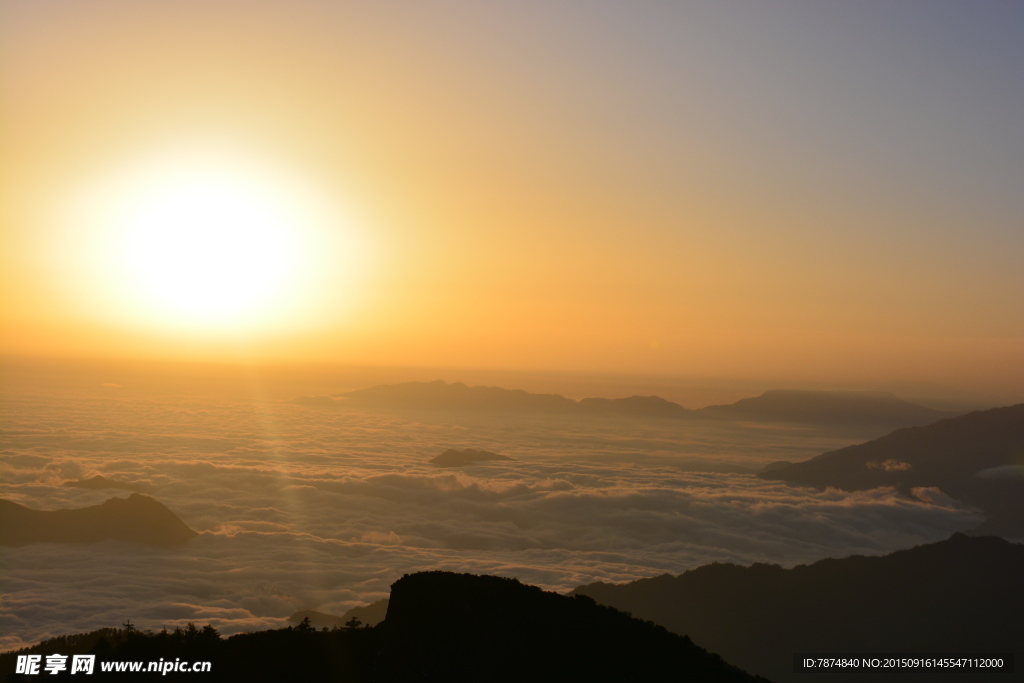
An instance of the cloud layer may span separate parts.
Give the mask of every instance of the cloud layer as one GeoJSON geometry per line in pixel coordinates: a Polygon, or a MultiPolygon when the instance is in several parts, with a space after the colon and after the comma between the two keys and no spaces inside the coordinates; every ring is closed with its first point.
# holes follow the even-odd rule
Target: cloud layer
{"type": "Polygon", "coordinates": [[[762,430],[709,421],[655,422],[621,419],[532,416],[518,418],[315,409],[282,402],[182,396],[131,396],[105,393],[4,396],[0,496],[40,509],[91,505],[123,492],[62,487],[63,481],[96,475],[142,483],[201,535],[184,548],[167,551],[111,541],[89,546],[42,544],[6,550],[0,557],[3,603],[0,612],[1,647],[13,647],[57,634],[119,624],[128,618],[145,629],[207,621],[227,633],[278,626],[297,608],[337,613],[387,595],[389,584],[407,572],[436,568],[507,575],[557,591],[596,580],[619,581],[684,570],[712,561],[799,563],[849,553],[881,553],[942,537],[977,524],[978,516],[935,491],[923,491],[912,501],[884,489],[855,493],[799,489],[755,478],[750,474],[767,461],[801,459],[850,443],[849,437],[797,429],[762,430]],[[456,470],[437,470],[426,461],[448,448],[480,448],[515,457],[456,470]]]}

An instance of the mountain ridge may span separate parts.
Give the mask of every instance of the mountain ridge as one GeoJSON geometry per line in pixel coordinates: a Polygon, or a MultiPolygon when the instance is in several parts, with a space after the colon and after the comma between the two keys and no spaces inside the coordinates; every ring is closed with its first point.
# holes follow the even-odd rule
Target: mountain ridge
{"type": "Polygon", "coordinates": [[[411,382],[380,385],[328,396],[299,396],[290,401],[295,404],[313,408],[357,407],[481,411],[532,412],[602,416],[614,415],[668,419],[684,419],[697,418],[776,422],[837,427],[898,427],[925,424],[957,414],[932,409],[905,401],[885,392],[840,392],[785,390],[770,390],[757,397],[742,399],[733,404],[712,406],[694,410],[658,396],[634,396],[619,398],[588,397],[577,401],[558,394],[537,394],[518,389],[476,386],[435,380],[431,382],[411,382]]]}
{"type": "Polygon", "coordinates": [[[903,400],[888,392],[811,391],[805,390],[769,390],[756,397],[744,398],[732,404],[707,406],[697,411],[704,415],[735,420],[757,420],[761,421],[855,426],[864,425],[901,427],[928,424],[957,414],[932,409],[903,400]]]}
{"type": "Polygon", "coordinates": [[[930,425],[904,428],[867,442],[824,453],[806,461],[773,468],[758,474],[759,478],[822,488],[831,487],[852,491],[888,486],[911,496],[915,488],[935,487],[952,497],[983,510],[990,519],[980,530],[997,530],[1006,537],[1024,537],[1024,515],[1019,501],[1024,499],[1024,403],[945,419],[930,425]]]}
{"type": "MultiPolygon", "coordinates": [[[[1024,568],[1024,546],[998,538],[955,534],[948,539],[875,557],[856,555],[839,559],[828,558],[786,570],[778,565],[756,564],[746,567],[730,564],[707,564],[676,576],[664,575],[623,584],[595,583],[579,587],[573,592],[662,625],[676,633],[682,633],[747,670],[780,681],[807,680],[806,674],[793,674],[791,656],[795,652],[1024,652],[1024,632],[1019,629],[1019,615],[1024,608],[1024,594],[1018,586],[1024,568]]],[[[875,671],[872,680],[901,680],[909,672],[896,672],[891,679],[875,671]]]]}
{"type": "MultiPolygon", "coordinates": [[[[761,678],[749,675],[683,637],[580,596],[575,598],[548,592],[507,578],[434,571],[406,575],[392,584],[386,619],[375,627],[344,627],[320,632],[307,623],[283,629],[239,634],[223,640],[212,626],[157,633],[110,629],[55,638],[25,649],[0,655],[0,678],[20,680],[13,667],[18,654],[95,653],[100,661],[211,661],[212,668],[201,676],[208,681],[341,680],[359,682],[449,681],[455,683],[486,680],[499,682],[587,680],[605,682],[685,679],[722,683],[767,683],[761,678]]],[[[148,680],[144,672],[136,678],[121,673],[109,675],[111,680],[148,680]]],[[[170,680],[195,680],[195,675],[170,673],[170,680]]],[[[106,678],[96,666],[98,679],[106,678]]]]}
{"type": "Polygon", "coordinates": [[[166,547],[184,544],[197,534],[163,504],[150,497],[133,492],[128,498],[112,498],[94,506],[49,511],[32,509],[9,500],[0,500],[0,546],[18,546],[42,542],[71,543],[93,543],[109,539],[130,541],[166,547]]]}

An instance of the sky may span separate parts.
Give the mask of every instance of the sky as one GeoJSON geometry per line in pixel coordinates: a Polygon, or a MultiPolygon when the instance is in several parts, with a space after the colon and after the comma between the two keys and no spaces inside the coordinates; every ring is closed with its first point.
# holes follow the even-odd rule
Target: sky
{"type": "Polygon", "coordinates": [[[438,2],[426,3],[0,0],[0,293],[0,352],[11,355],[515,369],[777,378],[855,386],[921,381],[1007,396],[1024,386],[1024,69],[1024,8],[1018,2],[438,2]]]}

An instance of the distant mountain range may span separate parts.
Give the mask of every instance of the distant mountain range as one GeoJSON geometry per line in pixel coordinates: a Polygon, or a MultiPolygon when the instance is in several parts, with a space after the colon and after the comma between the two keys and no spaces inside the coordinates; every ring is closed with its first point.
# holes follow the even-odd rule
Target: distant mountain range
{"type": "Polygon", "coordinates": [[[292,614],[287,620],[295,624],[300,624],[307,620],[309,625],[318,630],[325,628],[341,628],[345,625],[346,620],[338,616],[313,610],[299,610],[292,614]]]}
{"type": "Polygon", "coordinates": [[[668,418],[685,418],[695,416],[695,411],[687,409],[675,403],[656,396],[634,396],[630,397],[614,399],[602,398],[585,398],[579,401],[578,406],[582,412],[597,414],[613,414],[668,418]]]}
{"type": "Polygon", "coordinates": [[[853,426],[866,425],[891,428],[929,424],[956,414],[932,409],[902,400],[889,393],[879,392],[836,392],[814,391],[772,390],[754,398],[746,398],[729,405],[708,406],[699,411],[702,415],[738,420],[853,426]]]}
{"type": "Polygon", "coordinates": [[[460,382],[450,383],[439,380],[432,382],[416,382],[377,386],[336,395],[342,402],[359,406],[413,408],[542,412],[574,412],[579,409],[576,401],[557,394],[535,394],[520,390],[510,390],[496,387],[468,386],[460,382]]]}
{"type": "Polygon", "coordinates": [[[303,619],[309,618],[312,626],[318,629],[325,627],[331,628],[342,627],[353,618],[358,619],[363,626],[374,626],[385,619],[389,601],[387,597],[370,604],[354,607],[346,611],[342,616],[338,616],[312,610],[301,610],[296,612],[289,617],[289,621],[296,624],[302,623],[303,619]]]}
{"type": "MultiPolygon", "coordinates": [[[[16,681],[15,661],[18,654],[97,654],[97,678],[105,678],[100,670],[103,661],[211,661],[209,673],[170,675],[170,679],[217,681],[326,681],[377,682],[438,681],[451,682],[593,681],[598,682],[684,680],[717,683],[765,682],[734,667],[685,638],[584,597],[567,597],[522,584],[515,579],[444,572],[426,572],[405,576],[392,585],[386,620],[373,627],[318,631],[308,623],[281,630],[239,634],[222,640],[212,627],[154,634],[112,629],[52,639],[27,650],[0,655],[0,675],[16,681]]],[[[111,680],[137,680],[122,673],[108,675],[111,680]]],[[[153,679],[153,674],[140,673],[136,679],[153,679]]]]}
{"type": "Polygon", "coordinates": [[[364,625],[371,626],[375,626],[386,618],[387,610],[389,602],[389,598],[383,598],[368,605],[354,607],[345,612],[342,618],[346,622],[353,618],[358,618],[364,625]]]}
{"type": "Polygon", "coordinates": [[[537,394],[494,387],[469,386],[458,382],[451,384],[439,380],[432,382],[415,382],[377,386],[330,396],[304,396],[293,399],[293,403],[309,407],[330,408],[345,406],[372,408],[436,409],[490,412],[533,412],[586,415],[617,415],[637,417],[683,419],[698,417],[747,421],[792,423],[827,426],[891,428],[926,424],[955,414],[931,409],[904,401],[886,393],[799,391],[769,391],[756,398],[743,399],[734,404],[715,406],[692,410],[657,396],[634,396],[626,398],[585,398],[579,401],[555,394],[537,394]]]}
{"type": "MultiPolygon", "coordinates": [[[[878,557],[853,556],[842,559],[829,559],[788,569],[760,563],[746,568],[732,564],[709,564],[675,577],[667,575],[616,585],[597,583],[579,587],[574,592],[684,634],[744,669],[778,681],[830,680],[792,672],[792,655],[797,652],[858,653],[1024,652],[1024,630],[1020,626],[1024,603],[1021,579],[1024,574],[1024,546],[993,537],[973,537],[957,534],[947,540],[878,557]]],[[[947,680],[930,671],[921,679],[899,670],[890,677],[874,670],[866,681],[947,680]]],[[[954,680],[976,680],[966,674],[954,680]]]]}
{"type": "Polygon", "coordinates": [[[124,540],[160,546],[182,545],[197,534],[165,506],[152,498],[136,493],[126,499],[112,498],[101,504],[83,508],[48,511],[34,510],[8,500],[0,500],[0,546],[17,546],[40,542],[75,543],[93,543],[108,539],[124,540]]]}
{"type": "Polygon", "coordinates": [[[1020,405],[975,412],[937,422],[928,426],[905,428],[868,442],[825,453],[805,462],[773,467],[759,474],[761,478],[820,487],[833,487],[850,491],[890,486],[910,495],[915,488],[936,487],[954,498],[983,509],[991,518],[978,531],[1015,538],[1024,536],[1024,405],[1020,405]]]}

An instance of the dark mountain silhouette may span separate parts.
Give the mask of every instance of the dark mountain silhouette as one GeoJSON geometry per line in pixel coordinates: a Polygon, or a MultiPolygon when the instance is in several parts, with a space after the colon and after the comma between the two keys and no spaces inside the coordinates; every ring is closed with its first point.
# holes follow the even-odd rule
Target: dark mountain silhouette
{"type": "Polygon", "coordinates": [[[485,461],[513,461],[510,457],[483,450],[465,449],[460,451],[455,449],[448,449],[428,462],[438,467],[457,467],[485,461]]]}
{"type": "Polygon", "coordinates": [[[138,493],[144,493],[148,491],[150,487],[144,484],[139,483],[123,482],[107,478],[101,475],[97,475],[87,479],[65,481],[62,486],[98,490],[111,489],[131,491],[138,493]]]}
{"type": "Polygon", "coordinates": [[[345,621],[342,617],[313,610],[299,610],[289,616],[288,621],[297,624],[301,624],[304,620],[308,620],[309,625],[315,628],[320,629],[324,627],[331,628],[339,628],[343,626],[345,621]]]}
{"type": "Polygon", "coordinates": [[[389,602],[389,598],[383,598],[368,605],[354,607],[347,611],[342,617],[347,621],[352,618],[358,618],[361,622],[367,626],[374,626],[383,621],[386,617],[389,602]]]}
{"type": "Polygon", "coordinates": [[[572,598],[522,584],[513,579],[444,572],[426,572],[403,577],[393,585],[386,620],[377,628],[384,628],[383,653],[395,680],[412,680],[424,674],[428,679],[521,681],[539,678],[562,681],[575,680],[646,681],[668,679],[711,681],[752,680],[746,675],[684,638],[582,597],[572,598]]]}
{"type": "Polygon", "coordinates": [[[101,504],[84,508],[47,511],[34,510],[8,500],[0,500],[0,546],[16,546],[39,542],[80,543],[91,543],[109,539],[124,540],[160,546],[180,545],[197,535],[166,507],[152,498],[135,493],[126,499],[112,498],[101,504]]]}
{"type": "Polygon", "coordinates": [[[390,385],[383,385],[340,394],[338,398],[351,405],[377,407],[508,411],[529,412],[571,412],[579,408],[574,400],[555,394],[534,394],[521,390],[511,390],[494,387],[468,386],[460,382],[450,384],[440,380],[432,382],[414,382],[390,385]]]}
{"type": "Polygon", "coordinates": [[[1015,540],[1024,539],[1024,510],[1020,503],[1024,498],[1024,492],[1020,487],[1016,487],[1016,492],[1010,492],[998,501],[999,507],[990,513],[988,518],[971,532],[976,535],[992,535],[1015,540]]]}
{"type": "Polygon", "coordinates": [[[983,509],[991,519],[985,528],[1013,538],[1024,536],[1024,523],[1021,502],[1024,498],[1024,403],[1014,406],[981,411],[943,420],[928,426],[901,429],[869,442],[825,453],[807,461],[761,472],[762,478],[820,487],[833,487],[845,490],[860,490],[889,485],[909,494],[916,487],[937,487],[950,496],[983,509]]]}
{"type": "Polygon", "coordinates": [[[762,473],[760,477],[817,486],[831,486],[849,490],[858,490],[884,486],[893,486],[903,489],[919,486],[938,486],[952,495],[971,484],[967,483],[978,471],[1018,464],[1024,455],[1024,403],[1016,406],[975,412],[962,416],[943,420],[929,426],[904,428],[868,442],[825,453],[810,460],[762,473]]]}
{"type": "MultiPolygon", "coordinates": [[[[153,634],[111,629],[50,640],[28,650],[0,655],[0,675],[11,681],[36,679],[13,674],[16,654],[97,653],[96,678],[120,681],[153,680],[154,673],[101,673],[100,661],[211,661],[211,670],[201,675],[204,681],[329,681],[372,682],[441,681],[450,682],[505,681],[638,681],[683,680],[727,683],[765,680],[744,673],[683,637],[583,597],[567,597],[522,584],[513,579],[441,572],[407,575],[393,584],[386,619],[375,627],[345,627],[319,632],[308,621],[287,629],[241,634],[223,640],[210,626],[153,634]]],[[[197,680],[195,673],[171,674],[160,679],[197,680]]]]}
{"type": "Polygon", "coordinates": [[[383,598],[368,605],[354,607],[345,612],[342,618],[347,622],[352,618],[357,618],[365,625],[370,626],[374,626],[383,621],[386,617],[389,602],[389,598],[383,598]]]}
{"type": "Polygon", "coordinates": [[[374,626],[385,619],[389,599],[384,598],[371,604],[354,607],[346,611],[342,616],[338,616],[312,610],[299,610],[289,617],[289,621],[298,624],[308,617],[313,628],[341,628],[353,619],[357,619],[362,626],[374,626]]]}
{"type": "Polygon", "coordinates": [[[495,387],[469,386],[458,382],[449,384],[441,380],[431,382],[415,382],[378,386],[340,394],[335,398],[320,396],[299,397],[291,401],[302,405],[334,407],[342,405],[369,407],[467,410],[505,412],[537,412],[588,415],[618,414],[635,416],[679,418],[691,416],[694,412],[657,396],[637,396],[616,399],[598,398],[586,398],[578,401],[556,394],[537,394],[495,387]]]}
{"type": "Polygon", "coordinates": [[[742,399],[733,404],[708,406],[696,412],[704,416],[737,420],[794,423],[829,426],[864,426],[893,428],[929,424],[955,414],[931,409],[902,400],[891,394],[882,392],[839,392],[815,391],[770,390],[757,397],[742,399]]]}
{"type": "Polygon", "coordinates": [[[678,419],[694,417],[750,421],[796,423],[830,427],[850,427],[884,429],[927,424],[956,414],[931,409],[901,400],[890,394],[859,392],[769,391],[756,398],[747,398],[730,405],[709,406],[695,411],[657,396],[633,396],[625,398],[585,398],[578,401],[556,394],[537,394],[494,387],[470,386],[438,380],[431,382],[414,382],[377,386],[348,392],[334,396],[303,396],[292,399],[292,403],[309,407],[337,408],[343,406],[378,408],[479,411],[484,412],[534,412],[601,416],[610,415],[678,419]]]}
{"type": "MultiPolygon", "coordinates": [[[[878,557],[857,556],[825,560],[788,569],[760,563],[746,568],[732,564],[709,564],[675,577],[667,575],[618,585],[599,583],[578,587],[575,592],[660,624],[677,633],[683,633],[745,669],[779,681],[803,681],[816,679],[792,672],[792,654],[799,652],[921,652],[1024,653],[1024,630],[1020,626],[1024,595],[1020,584],[1024,571],[1024,546],[993,537],[973,537],[957,534],[947,540],[878,557]]],[[[892,679],[873,671],[870,680],[908,680],[909,672],[900,670],[892,679]]],[[[917,680],[941,680],[934,670],[917,680]]]]}
{"type": "Polygon", "coordinates": [[[601,398],[583,398],[579,403],[580,408],[585,412],[648,416],[672,418],[683,418],[692,416],[694,412],[677,404],[656,396],[634,396],[626,398],[613,399],[601,398]]]}

